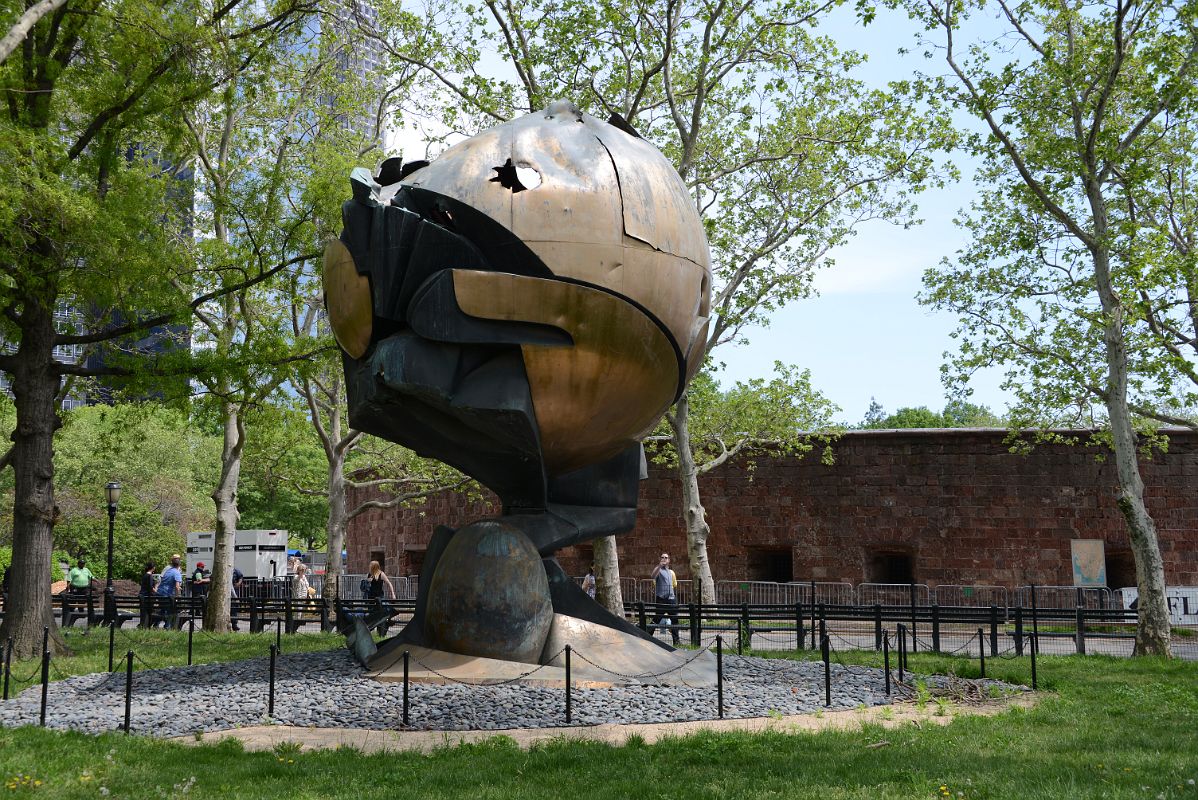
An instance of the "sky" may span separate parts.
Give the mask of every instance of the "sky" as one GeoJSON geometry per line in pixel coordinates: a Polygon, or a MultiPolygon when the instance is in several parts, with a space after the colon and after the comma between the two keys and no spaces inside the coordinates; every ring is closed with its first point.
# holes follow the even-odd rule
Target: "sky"
{"type": "MultiPolygon", "coordinates": [[[[861,227],[853,241],[829,254],[836,264],[816,274],[816,296],[796,302],[775,313],[768,328],[748,329],[746,347],[724,346],[714,353],[727,366],[720,378],[723,385],[771,374],[775,360],[811,370],[812,384],[842,409],[837,419],[850,425],[861,421],[874,398],[888,412],[921,405],[939,411],[947,400],[940,373],[946,351],[956,350],[950,335],[957,323],[955,316],[917,304],[923,272],[964,246],[965,234],[951,222],[958,210],[968,206],[973,194],[971,163],[957,158],[963,179],[943,189],[927,191],[918,197],[920,225],[905,229],[878,221],[861,227]]],[[[858,75],[872,85],[911,75],[915,69],[934,70],[939,64],[926,61],[921,52],[900,56],[897,49],[912,46],[915,28],[904,15],[880,9],[878,19],[868,26],[859,25],[851,5],[842,9],[825,29],[843,47],[867,54],[869,60],[858,75]]],[[[1001,389],[1002,375],[996,371],[972,377],[970,401],[1002,414],[1011,397],[1001,389]]]]}
{"type": "MultiPolygon", "coordinates": [[[[775,360],[811,370],[812,384],[841,409],[834,420],[850,425],[860,422],[874,399],[889,413],[908,406],[941,410],[948,399],[941,380],[941,366],[956,344],[949,336],[956,326],[955,316],[923,307],[916,302],[923,272],[961,248],[965,234],[951,222],[956,212],[969,204],[973,194],[971,164],[955,158],[964,178],[953,185],[920,194],[918,216],[925,222],[907,229],[881,222],[865,224],[850,242],[829,254],[835,265],[818,272],[815,281],[816,294],[775,312],[768,327],[746,329],[746,345],[724,345],[714,353],[715,360],[726,365],[718,378],[725,387],[754,378],[771,376],[775,360]]],[[[869,85],[884,86],[887,81],[910,76],[917,67],[930,72],[941,65],[924,60],[921,52],[899,55],[899,47],[913,48],[916,27],[901,13],[879,7],[877,20],[865,27],[858,22],[852,3],[836,11],[820,31],[834,37],[841,47],[866,54],[869,60],[855,73],[869,85]]],[[[1002,414],[1010,397],[1000,389],[1002,377],[997,371],[972,377],[970,401],[1002,414]]],[[[390,137],[387,148],[423,152],[423,146],[406,130],[390,137]]],[[[494,55],[497,70],[505,69],[494,55]]]]}

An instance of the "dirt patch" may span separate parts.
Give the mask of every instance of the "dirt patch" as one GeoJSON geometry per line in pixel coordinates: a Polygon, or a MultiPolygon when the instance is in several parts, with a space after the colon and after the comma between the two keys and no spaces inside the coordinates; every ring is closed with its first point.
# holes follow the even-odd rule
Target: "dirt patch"
{"type": "MultiPolygon", "coordinates": [[[[240,739],[248,750],[270,750],[282,743],[297,745],[303,750],[326,749],[348,745],[364,752],[410,751],[429,752],[438,747],[485,740],[500,735],[510,737],[522,748],[550,740],[600,741],[622,746],[631,736],[638,736],[651,743],[663,738],[683,736],[703,731],[771,731],[791,733],[857,729],[866,724],[877,725],[885,729],[908,725],[947,725],[957,717],[974,715],[993,716],[1016,706],[1027,708],[1034,706],[1038,699],[1035,695],[1022,694],[1003,699],[965,704],[939,705],[932,701],[920,708],[912,702],[853,710],[789,716],[652,724],[608,725],[491,731],[379,731],[338,728],[303,728],[283,726],[257,726],[204,734],[201,738],[181,737],[174,741],[195,744],[231,739],[240,739]]],[[[880,748],[890,744],[882,739],[869,746],[880,748]]]]}

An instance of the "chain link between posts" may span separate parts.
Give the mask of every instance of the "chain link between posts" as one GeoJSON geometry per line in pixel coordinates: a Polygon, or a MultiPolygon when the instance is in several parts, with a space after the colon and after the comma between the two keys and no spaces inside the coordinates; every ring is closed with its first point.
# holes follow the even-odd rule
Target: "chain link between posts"
{"type": "MultiPolygon", "coordinates": [[[[499,680],[487,680],[478,682],[464,681],[445,674],[425,664],[408,651],[411,661],[420,667],[452,684],[468,686],[485,687],[510,685],[524,679],[549,666],[548,664],[539,665],[528,671],[512,678],[499,680]]],[[[548,660],[552,661],[565,652],[564,646],[559,652],[548,660]]]]}
{"type": "Polygon", "coordinates": [[[587,658],[584,654],[576,649],[572,648],[571,653],[593,667],[605,673],[629,680],[641,680],[659,677],[683,670],[704,654],[709,651],[712,646],[708,645],[695,652],[695,655],[689,658],[681,664],[657,673],[625,674],[604,667],[587,658]]]}

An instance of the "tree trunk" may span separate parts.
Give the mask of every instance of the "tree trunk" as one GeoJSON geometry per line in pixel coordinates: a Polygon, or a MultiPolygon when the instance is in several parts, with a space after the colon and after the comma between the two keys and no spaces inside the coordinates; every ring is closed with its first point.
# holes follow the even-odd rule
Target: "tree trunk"
{"type": "Polygon", "coordinates": [[[622,619],[625,617],[619,570],[617,546],[614,536],[604,536],[593,539],[593,553],[596,581],[596,601],[614,615],[622,619]]]}
{"type": "Polygon", "coordinates": [[[1127,403],[1127,353],[1124,335],[1124,309],[1112,286],[1108,251],[1106,245],[1108,229],[1105,202],[1096,190],[1092,190],[1090,199],[1095,225],[1095,238],[1098,243],[1092,250],[1095,266],[1096,285],[1104,313],[1104,338],[1107,367],[1106,405],[1110,423],[1119,486],[1117,504],[1127,523],[1137,575],[1138,609],[1135,655],[1156,655],[1171,656],[1171,630],[1165,588],[1164,571],[1155,524],[1144,503],[1143,486],[1138,460],[1138,442],[1127,403]]]}
{"type": "Polygon", "coordinates": [[[66,646],[55,624],[50,593],[53,530],[58,514],[54,493],[53,434],[62,425],[55,406],[61,378],[53,371],[53,309],[30,299],[24,305],[21,327],[21,339],[14,357],[17,364],[11,375],[17,427],[13,433],[14,503],[12,557],[9,592],[3,623],[0,627],[0,641],[12,638],[15,658],[33,658],[41,653],[43,628],[49,627],[51,653],[66,653],[66,646]]]}
{"type": "Polygon", "coordinates": [[[225,401],[222,405],[224,429],[221,476],[218,485],[211,495],[216,507],[216,525],[211,590],[205,605],[204,630],[216,632],[227,632],[230,628],[230,591],[235,538],[240,515],[237,504],[239,477],[245,438],[244,423],[237,404],[225,401]]]}
{"type": "Polygon", "coordinates": [[[326,567],[322,596],[329,604],[333,604],[339,597],[339,583],[343,570],[341,554],[344,546],[347,523],[346,492],[344,477],[344,453],[339,453],[329,462],[328,485],[329,512],[327,522],[327,544],[326,567]]]}
{"type": "Polygon", "coordinates": [[[698,480],[698,472],[692,452],[688,423],[689,405],[688,396],[684,393],[676,405],[674,413],[670,420],[673,433],[673,443],[678,456],[678,473],[681,487],[682,509],[686,530],[688,559],[693,585],[699,589],[699,602],[706,604],[715,603],[715,588],[707,551],[707,540],[710,534],[710,530],[701,501],[698,480]]]}

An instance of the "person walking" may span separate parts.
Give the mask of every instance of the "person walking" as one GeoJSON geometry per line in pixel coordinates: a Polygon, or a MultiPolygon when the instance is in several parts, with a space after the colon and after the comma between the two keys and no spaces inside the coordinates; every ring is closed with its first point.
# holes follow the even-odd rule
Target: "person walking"
{"type": "Polygon", "coordinates": [[[594,571],[594,566],[592,565],[588,570],[587,575],[583,578],[582,587],[588,596],[593,600],[596,598],[596,577],[594,571]]]}
{"type": "Polygon", "coordinates": [[[139,606],[141,622],[140,626],[144,628],[151,626],[153,609],[153,599],[157,583],[157,577],[156,564],[152,561],[147,561],[143,569],[143,573],[140,580],[139,593],[139,606]]]}
{"type": "Polygon", "coordinates": [[[203,562],[198,562],[191,580],[191,595],[202,603],[207,594],[207,592],[210,582],[210,575],[206,570],[206,564],[203,562]]]}
{"type": "MultiPolygon", "coordinates": [[[[395,600],[395,590],[390,580],[383,571],[378,561],[370,561],[369,572],[367,580],[367,598],[372,601],[372,605],[378,603],[380,614],[382,611],[382,604],[384,597],[395,600]]],[[[389,625],[388,621],[384,621],[375,629],[382,635],[386,635],[389,625]]]]}
{"type": "Polygon", "coordinates": [[[680,641],[678,626],[677,581],[676,575],[670,567],[670,557],[668,553],[664,553],[660,556],[659,563],[652,572],[652,577],[655,582],[655,599],[658,609],[658,616],[655,622],[655,627],[660,628],[662,620],[666,620],[672,636],[673,645],[677,646],[680,641]]]}
{"type": "Polygon", "coordinates": [[[307,566],[302,563],[297,563],[291,581],[292,612],[290,622],[288,626],[288,633],[295,633],[302,621],[302,615],[306,609],[309,593],[310,584],[307,574],[307,566]]]}
{"type": "Polygon", "coordinates": [[[177,617],[177,601],[183,581],[183,575],[180,567],[181,563],[181,557],[176,555],[171,558],[171,565],[163,572],[156,589],[156,594],[160,607],[160,614],[165,628],[173,630],[177,617]]]}
{"type": "Polygon", "coordinates": [[[232,572],[232,578],[230,588],[230,595],[231,599],[230,608],[231,609],[230,620],[231,627],[233,631],[240,631],[237,615],[242,612],[243,608],[241,603],[237,602],[242,596],[245,589],[244,582],[244,576],[241,570],[235,567],[232,572]]]}

